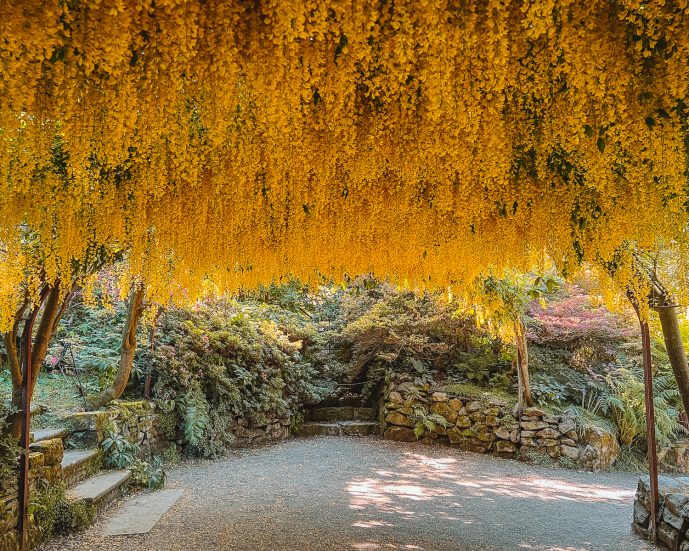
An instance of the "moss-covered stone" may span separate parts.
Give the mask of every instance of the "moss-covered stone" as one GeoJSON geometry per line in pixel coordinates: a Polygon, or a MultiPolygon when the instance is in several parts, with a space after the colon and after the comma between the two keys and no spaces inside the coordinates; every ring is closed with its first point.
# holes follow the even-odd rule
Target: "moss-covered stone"
{"type": "Polygon", "coordinates": [[[42,453],[44,457],[44,465],[53,465],[60,464],[63,458],[64,450],[63,442],[61,438],[53,438],[55,439],[45,440],[32,444],[30,449],[33,451],[42,453]]]}

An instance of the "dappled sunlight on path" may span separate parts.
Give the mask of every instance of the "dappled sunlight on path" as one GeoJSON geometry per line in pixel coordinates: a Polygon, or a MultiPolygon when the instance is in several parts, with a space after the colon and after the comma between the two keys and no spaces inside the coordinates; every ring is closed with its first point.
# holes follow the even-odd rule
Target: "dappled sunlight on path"
{"type": "Polygon", "coordinates": [[[373,438],[324,437],[292,440],[279,445],[243,450],[223,460],[188,463],[169,473],[169,488],[184,488],[184,495],[151,532],[141,537],[105,538],[97,527],[44,547],[43,551],[183,551],[195,549],[229,551],[635,551],[651,549],[630,533],[635,475],[620,473],[586,473],[555,469],[415,443],[400,444],[373,438]]]}
{"type": "MultiPolygon", "coordinates": [[[[469,466],[457,458],[454,449],[445,455],[436,448],[433,455],[408,451],[403,453],[392,469],[376,469],[367,476],[354,476],[346,484],[350,510],[358,515],[352,526],[367,531],[388,527],[396,527],[409,522],[454,522],[467,528],[491,520],[496,530],[505,529],[511,517],[518,518],[521,510],[527,507],[529,517],[546,511],[539,509],[539,503],[548,505],[549,509],[567,515],[568,503],[617,506],[626,511],[634,496],[633,487],[628,488],[596,483],[596,475],[589,475],[591,482],[568,479],[567,472],[542,468],[535,472],[523,465],[514,463],[518,475],[500,471],[486,472],[469,466]],[[477,507],[483,514],[477,514],[477,507]]],[[[534,550],[549,549],[555,551],[582,551],[595,548],[585,539],[581,545],[547,546],[531,543],[526,539],[514,542],[515,549],[534,550]]],[[[353,550],[396,549],[423,549],[423,547],[394,544],[380,545],[372,541],[352,544],[353,550]]],[[[491,465],[500,465],[499,461],[487,459],[491,465]]],[[[473,456],[475,462],[480,462],[479,456],[473,456]]],[[[506,467],[511,462],[502,462],[506,467]]]]}

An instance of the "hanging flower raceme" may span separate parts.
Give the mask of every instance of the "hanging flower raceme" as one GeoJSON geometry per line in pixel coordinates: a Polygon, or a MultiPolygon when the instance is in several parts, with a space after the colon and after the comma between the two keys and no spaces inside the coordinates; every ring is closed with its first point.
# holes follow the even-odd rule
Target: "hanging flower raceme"
{"type": "MultiPolygon", "coordinates": [[[[103,247],[127,252],[132,277],[142,278],[159,297],[193,298],[209,288],[232,289],[291,275],[309,280],[374,272],[411,285],[434,286],[468,283],[488,267],[528,268],[547,255],[564,268],[612,259],[625,241],[647,248],[682,238],[686,218],[689,81],[689,8],[685,2],[578,1],[431,1],[279,0],[270,1],[114,0],[86,1],[6,0],[0,25],[0,243],[13,244],[0,258],[3,289],[17,289],[27,271],[12,268],[28,227],[33,237],[33,263],[43,280],[68,279],[77,263],[103,247]]],[[[16,293],[8,292],[0,300],[0,325],[6,324],[16,293]]]]}

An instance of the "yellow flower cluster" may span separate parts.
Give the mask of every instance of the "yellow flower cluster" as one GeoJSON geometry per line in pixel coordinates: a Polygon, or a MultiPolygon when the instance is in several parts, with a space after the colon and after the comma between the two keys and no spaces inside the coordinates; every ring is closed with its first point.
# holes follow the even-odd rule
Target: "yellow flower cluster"
{"type": "Polygon", "coordinates": [[[607,261],[626,240],[647,248],[682,238],[687,214],[687,168],[689,89],[689,8],[688,0],[373,0],[206,0],[4,0],[0,25],[0,326],[6,327],[27,272],[47,281],[70,277],[75,266],[106,246],[129,252],[129,277],[142,277],[154,297],[192,298],[211,289],[234,289],[290,275],[309,280],[370,272],[416,286],[463,285],[487,268],[528,268],[547,258],[570,270],[583,261],[607,261]]]}

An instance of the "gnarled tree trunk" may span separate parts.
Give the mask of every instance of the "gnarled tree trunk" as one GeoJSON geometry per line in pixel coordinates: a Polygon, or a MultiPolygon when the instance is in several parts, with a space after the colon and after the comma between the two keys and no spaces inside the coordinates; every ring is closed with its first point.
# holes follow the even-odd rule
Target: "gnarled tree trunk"
{"type": "MultiPolygon", "coordinates": [[[[32,338],[31,370],[29,384],[29,396],[32,396],[50,343],[57,329],[59,321],[72,298],[76,289],[76,285],[66,293],[62,292],[59,279],[51,287],[45,286],[41,293],[38,304],[33,305],[27,300],[21,307],[15,316],[15,320],[11,330],[3,336],[7,353],[13,387],[12,404],[14,411],[18,412],[21,407],[21,389],[23,381],[19,351],[17,347],[17,339],[32,338]],[[30,306],[40,317],[40,322],[34,335],[24,335],[25,329],[20,334],[19,329],[23,315],[30,306]]],[[[20,417],[16,412],[10,419],[10,425],[12,434],[18,437],[20,428],[20,417]]]]}
{"type": "Polygon", "coordinates": [[[676,308],[670,306],[656,308],[661,324],[664,339],[668,356],[682,401],[685,410],[689,415],[689,365],[684,347],[681,339],[681,335],[678,317],[676,308]]]}
{"type": "Polygon", "coordinates": [[[87,399],[90,409],[97,409],[120,397],[124,391],[129,380],[133,363],[136,346],[136,333],[140,317],[143,310],[144,287],[140,284],[136,284],[132,290],[129,301],[127,319],[124,328],[117,373],[115,379],[110,387],[97,394],[87,399]]]}

